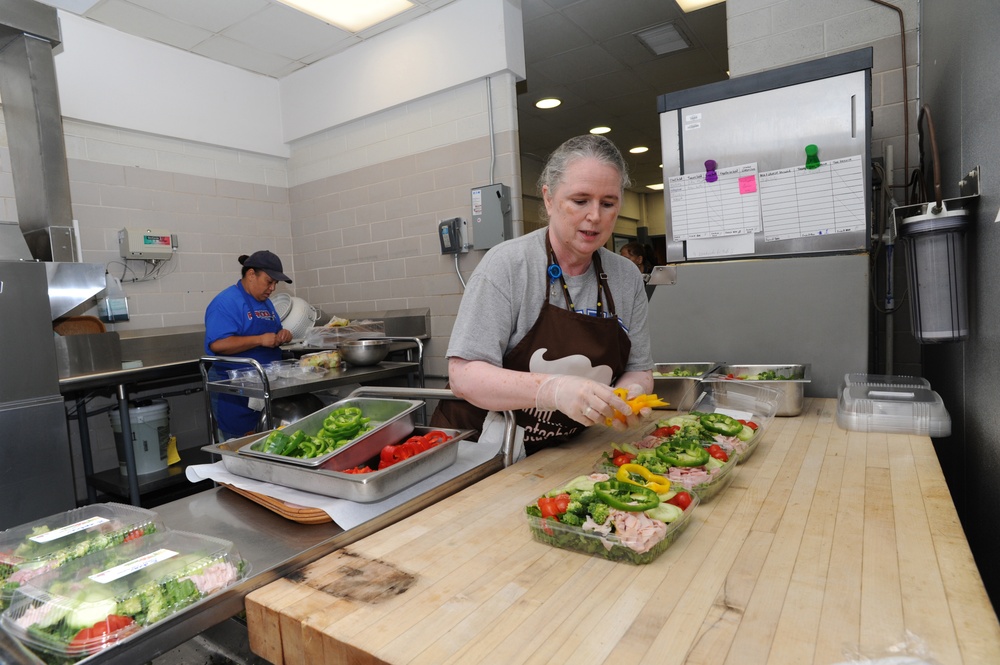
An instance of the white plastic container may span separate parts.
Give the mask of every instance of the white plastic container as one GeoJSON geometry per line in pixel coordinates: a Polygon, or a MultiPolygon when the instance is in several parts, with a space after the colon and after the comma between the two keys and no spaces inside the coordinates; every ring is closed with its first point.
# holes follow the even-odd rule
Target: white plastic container
{"type": "MultiPolygon", "coordinates": [[[[132,444],[135,456],[137,474],[142,475],[162,470],[167,467],[167,453],[170,435],[168,401],[162,400],[151,400],[151,404],[143,406],[129,406],[129,420],[133,439],[132,444]]],[[[119,409],[115,408],[109,414],[119,459],[119,470],[122,475],[127,475],[125,460],[125,453],[119,409]]]]}

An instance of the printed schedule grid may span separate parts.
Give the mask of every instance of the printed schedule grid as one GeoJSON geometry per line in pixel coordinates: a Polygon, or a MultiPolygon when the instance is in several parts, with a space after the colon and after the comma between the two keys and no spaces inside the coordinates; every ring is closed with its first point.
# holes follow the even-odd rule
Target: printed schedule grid
{"type": "Polygon", "coordinates": [[[670,179],[670,203],[674,241],[719,237],[757,232],[761,230],[761,211],[758,197],[756,172],[744,170],[719,171],[717,182],[706,182],[704,173],[691,174],[670,179]]]}
{"type": "Polygon", "coordinates": [[[851,157],[822,163],[816,170],[796,167],[760,173],[760,195],[765,241],[774,241],[809,236],[816,236],[854,231],[865,227],[864,185],[860,157],[851,157]]]}

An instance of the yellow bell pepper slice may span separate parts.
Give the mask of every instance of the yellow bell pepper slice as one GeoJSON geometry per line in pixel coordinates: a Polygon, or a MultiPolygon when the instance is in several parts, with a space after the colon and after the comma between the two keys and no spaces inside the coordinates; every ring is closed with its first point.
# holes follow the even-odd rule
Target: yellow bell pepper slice
{"type": "Polygon", "coordinates": [[[619,467],[616,476],[617,480],[650,489],[659,494],[664,494],[670,491],[671,483],[667,478],[654,474],[645,467],[641,465],[632,463],[627,463],[619,467]],[[644,480],[643,484],[633,479],[633,476],[638,476],[644,480]]]}
{"type": "MultiPolygon", "coordinates": [[[[641,409],[648,407],[651,408],[659,406],[667,406],[670,404],[659,399],[657,395],[653,394],[641,394],[631,399],[627,399],[628,391],[623,388],[618,388],[614,390],[615,395],[627,403],[631,407],[633,415],[639,413],[641,409]]],[[[627,418],[619,411],[615,410],[612,418],[605,418],[605,425],[609,426],[616,420],[625,423],[627,418]]]]}

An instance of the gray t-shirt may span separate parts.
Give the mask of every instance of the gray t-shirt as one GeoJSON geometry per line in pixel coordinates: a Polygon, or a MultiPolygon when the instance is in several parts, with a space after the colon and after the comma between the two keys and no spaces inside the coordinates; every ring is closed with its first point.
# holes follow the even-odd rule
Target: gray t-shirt
{"type": "MultiPolygon", "coordinates": [[[[566,307],[560,281],[551,282],[546,272],[549,264],[545,243],[546,227],[504,242],[487,252],[469,280],[459,308],[446,355],[471,360],[482,360],[499,367],[506,352],[520,342],[534,324],[547,293],[550,303],[562,308],[566,307]]],[[[631,349],[626,371],[652,370],[653,366],[647,323],[647,299],[641,273],[629,259],[600,248],[603,269],[607,276],[617,314],[631,341],[631,349]]],[[[583,275],[565,278],[576,311],[596,310],[598,291],[594,268],[592,264],[583,275]]]]}

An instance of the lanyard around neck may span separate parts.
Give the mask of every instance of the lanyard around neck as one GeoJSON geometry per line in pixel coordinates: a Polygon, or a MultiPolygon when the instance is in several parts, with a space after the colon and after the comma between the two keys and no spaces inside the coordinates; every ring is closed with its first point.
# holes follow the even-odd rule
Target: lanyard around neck
{"type": "MultiPolygon", "coordinates": [[[[562,270],[552,248],[548,234],[546,234],[545,239],[546,248],[551,262],[547,270],[550,281],[559,280],[561,285],[565,302],[569,311],[576,312],[575,303],[571,300],[568,287],[562,270]]],[[[592,258],[598,282],[598,291],[597,312],[600,317],[604,312],[604,303],[601,294],[607,294],[607,276],[602,270],[602,266],[598,252],[593,252],[592,258]]]]}

